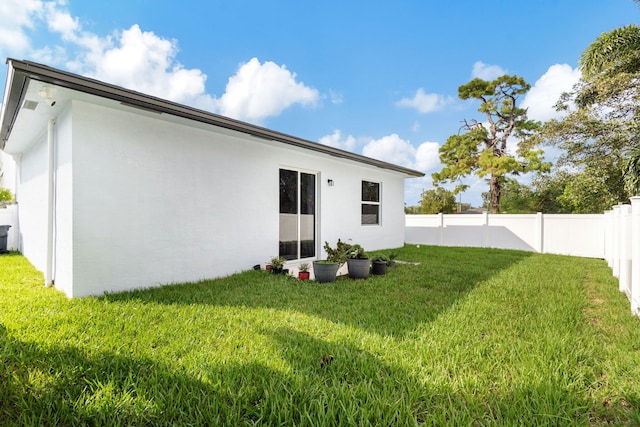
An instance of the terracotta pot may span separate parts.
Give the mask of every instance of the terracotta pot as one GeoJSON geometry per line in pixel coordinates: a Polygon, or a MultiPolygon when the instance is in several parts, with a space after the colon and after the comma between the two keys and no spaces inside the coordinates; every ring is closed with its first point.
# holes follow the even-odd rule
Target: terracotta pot
{"type": "Polygon", "coordinates": [[[303,281],[309,280],[310,276],[310,272],[309,271],[303,272],[304,271],[299,271],[298,274],[298,278],[303,281]]]}

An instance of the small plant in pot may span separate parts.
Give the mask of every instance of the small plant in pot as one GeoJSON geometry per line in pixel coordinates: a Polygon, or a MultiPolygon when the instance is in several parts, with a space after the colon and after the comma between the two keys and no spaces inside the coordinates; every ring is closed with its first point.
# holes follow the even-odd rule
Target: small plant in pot
{"type": "Polygon", "coordinates": [[[347,261],[349,276],[354,279],[364,279],[368,277],[371,264],[371,261],[361,245],[357,244],[347,245],[345,252],[346,252],[347,261]]]}
{"type": "Polygon", "coordinates": [[[279,257],[272,257],[268,266],[273,274],[283,274],[284,272],[283,268],[286,261],[287,260],[283,258],[278,256],[279,257]]]}
{"type": "Polygon", "coordinates": [[[327,254],[327,259],[323,260],[313,261],[313,268],[315,280],[321,283],[331,282],[335,281],[338,269],[346,261],[346,255],[344,251],[344,243],[338,240],[336,247],[331,247],[328,242],[325,242],[324,249],[327,254]]]}
{"type": "Polygon", "coordinates": [[[303,263],[298,266],[298,278],[303,281],[304,281],[308,280],[310,276],[309,267],[310,267],[308,263],[303,263]]]}
{"type": "Polygon", "coordinates": [[[395,260],[399,254],[398,253],[397,251],[391,251],[388,256],[387,266],[390,267],[394,267],[396,263],[395,260]]]}
{"type": "Polygon", "coordinates": [[[386,255],[378,255],[373,259],[372,274],[377,275],[383,275],[386,273],[386,269],[388,264],[390,260],[386,255]]]}

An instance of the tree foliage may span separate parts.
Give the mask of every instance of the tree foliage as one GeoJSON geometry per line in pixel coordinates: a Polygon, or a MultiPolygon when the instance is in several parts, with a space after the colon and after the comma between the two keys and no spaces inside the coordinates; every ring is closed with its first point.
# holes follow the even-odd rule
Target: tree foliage
{"type": "Polygon", "coordinates": [[[606,74],[610,76],[620,74],[637,72],[640,68],[640,28],[636,25],[629,25],[627,26],[618,28],[606,33],[604,33],[593,42],[583,51],[580,57],[579,63],[583,78],[588,81],[596,78],[602,74],[606,74]]]}
{"type": "Polygon", "coordinates": [[[572,175],[572,181],[566,185],[562,195],[565,205],[572,206],[575,212],[601,212],[620,202],[624,202],[639,188],[635,185],[638,167],[633,165],[633,155],[640,146],[640,27],[632,25],[601,34],[581,55],[580,64],[583,75],[581,80],[570,93],[563,94],[556,107],[565,113],[563,118],[546,122],[537,135],[528,141],[533,147],[543,143],[561,149],[558,166],[572,175]]]}
{"type": "Polygon", "coordinates": [[[421,198],[420,213],[423,214],[450,213],[454,212],[456,204],[455,197],[455,193],[441,187],[437,187],[434,189],[421,192],[421,198]]]}
{"type": "MultiPolygon", "coordinates": [[[[598,213],[610,208],[619,195],[611,192],[611,188],[618,188],[623,175],[601,170],[590,170],[585,173],[571,173],[564,170],[559,170],[552,174],[541,174],[534,179],[531,185],[525,185],[513,179],[506,179],[503,185],[503,193],[501,203],[501,212],[511,214],[540,212],[545,213],[598,213]],[[618,180],[615,184],[607,181],[618,180]]],[[[483,193],[484,203],[488,203],[490,193],[483,193]]]]}
{"type": "Polygon", "coordinates": [[[623,174],[624,178],[624,183],[627,194],[636,195],[640,195],[640,148],[637,147],[630,150],[627,154],[625,161],[623,174]]]}
{"type": "MultiPolygon", "coordinates": [[[[523,184],[512,178],[504,178],[502,184],[502,192],[500,209],[502,213],[517,214],[531,213],[536,212],[536,195],[533,189],[523,184]]],[[[486,192],[482,194],[484,204],[488,206],[490,202],[490,193],[486,192]]]]}
{"type": "Polygon", "coordinates": [[[530,136],[539,127],[539,123],[528,119],[526,110],[517,106],[518,100],[531,88],[522,77],[505,75],[491,81],[487,81],[477,78],[458,88],[459,98],[463,100],[475,99],[481,102],[478,110],[484,118],[484,123],[474,119],[464,121],[459,133],[449,137],[444,145],[439,148],[440,159],[444,166],[442,170],[432,175],[435,183],[446,182],[454,182],[473,173],[480,177],[488,176],[489,186],[489,207],[492,213],[499,213],[502,184],[506,176],[517,175],[531,171],[546,171],[551,165],[543,161],[542,150],[536,150],[531,144],[525,149],[518,149],[517,154],[511,154],[507,145],[509,138],[523,139],[530,136]]]}

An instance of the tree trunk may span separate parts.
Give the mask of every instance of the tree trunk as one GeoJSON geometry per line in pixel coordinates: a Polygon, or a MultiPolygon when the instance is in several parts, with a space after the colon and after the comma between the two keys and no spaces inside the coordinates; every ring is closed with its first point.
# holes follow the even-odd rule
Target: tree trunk
{"type": "Polygon", "coordinates": [[[499,213],[500,205],[501,188],[501,184],[498,176],[492,175],[490,179],[490,213],[494,214],[499,213]]]}

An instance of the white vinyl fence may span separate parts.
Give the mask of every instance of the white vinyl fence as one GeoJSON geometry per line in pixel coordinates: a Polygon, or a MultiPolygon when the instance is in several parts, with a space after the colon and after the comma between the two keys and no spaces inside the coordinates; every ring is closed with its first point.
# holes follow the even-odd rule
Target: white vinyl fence
{"type": "Polygon", "coordinates": [[[631,309],[634,314],[640,315],[640,197],[631,197],[631,205],[620,205],[605,213],[606,221],[605,258],[615,277],[619,279],[619,290],[626,294],[631,303],[631,309]]]}
{"type": "Polygon", "coordinates": [[[602,214],[587,215],[577,214],[540,214],[510,215],[506,214],[432,215],[406,215],[405,239],[406,243],[446,246],[462,246],[512,249],[546,253],[605,259],[612,270],[613,275],[619,279],[619,288],[630,300],[632,313],[640,316],[640,197],[632,197],[630,205],[620,205],[602,214]]]}
{"type": "Polygon", "coordinates": [[[596,215],[526,214],[490,214],[484,213],[463,215],[458,214],[414,215],[407,215],[405,237],[406,243],[448,246],[466,246],[510,249],[597,258],[605,258],[605,215],[600,214],[596,215]]]}

